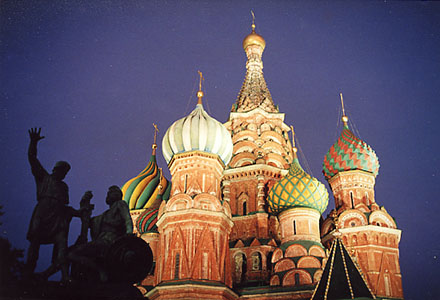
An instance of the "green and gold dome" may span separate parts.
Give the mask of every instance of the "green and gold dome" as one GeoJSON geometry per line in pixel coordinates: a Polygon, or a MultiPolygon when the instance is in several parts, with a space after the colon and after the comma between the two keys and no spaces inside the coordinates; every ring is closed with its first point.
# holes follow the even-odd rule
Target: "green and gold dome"
{"type": "Polygon", "coordinates": [[[156,145],[154,142],[153,149],[149,162],[143,171],[136,176],[125,183],[122,188],[123,195],[123,199],[128,205],[130,210],[146,209],[152,206],[157,205],[156,201],[162,201],[158,195],[161,191],[161,187],[163,192],[161,199],[168,200],[171,188],[171,183],[164,177],[157,164],[156,157],[156,145]]]}
{"type": "Polygon", "coordinates": [[[294,158],[287,175],[279,180],[271,189],[269,192],[268,201],[272,213],[277,214],[289,209],[297,207],[303,207],[315,209],[321,214],[324,212],[328,204],[328,192],[324,185],[315,178],[306,173],[300,165],[296,154],[297,150],[294,146],[293,150],[294,154],[294,158]]]}

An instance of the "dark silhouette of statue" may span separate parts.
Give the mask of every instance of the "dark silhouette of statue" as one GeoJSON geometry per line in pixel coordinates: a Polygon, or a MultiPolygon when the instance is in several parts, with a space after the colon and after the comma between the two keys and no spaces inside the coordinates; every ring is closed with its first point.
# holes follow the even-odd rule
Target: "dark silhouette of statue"
{"type": "MultiPolygon", "coordinates": [[[[64,233],[67,239],[69,229],[71,220],[73,216],[81,218],[82,225],[80,234],[73,246],[66,249],[67,253],[79,245],[87,244],[87,238],[88,232],[92,211],[94,209],[94,205],[90,203],[91,198],[92,200],[93,195],[91,191],[88,191],[84,193],[80,202],[80,210],[76,210],[71,207],[70,206],[66,207],[65,216],[65,220],[66,224],[65,229],[67,232],[64,233]]],[[[47,280],[50,276],[57,272],[61,269],[66,265],[67,273],[69,268],[70,263],[68,260],[62,264],[57,263],[57,261],[53,260],[51,265],[44,271],[38,274],[39,279],[43,280],[47,280]]],[[[64,275],[62,281],[66,283],[71,281],[70,275],[64,275]]],[[[64,254],[65,259],[67,254],[64,254]]]]}
{"type": "Polygon", "coordinates": [[[73,262],[72,269],[76,271],[71,275],[76,279],[84,279],[90,281],[97,279],[102,282],[112,281],[113,282],[129,282],[133,283],[144,278],[151,267],[152,261],[152,253],[150,247],[141,239],[136,237],[132,234],[133,230],[133,226],[128,206],[122,199],[122,192],[118,186],[111,186],[108,190],[106,202],[110,207],[103,214],[93,217],[90,221],[90,225],[92,241],[86,244],[75,245],[68,254],[68,259],[73,262]],[[97,273],[99,278],[93,277],[93,273],[97,273]]]}
{"type": "Polygon", "coordinates": [[[51,175],[45,170],[37,158],[37,143],[45,137],[41,135],[41,129],[33,128],[29,130],[30,142],[28,152],[28,157],[32,172],[35,179],[37,191],[37,204],[33,212],[27,235],[30,245],[28,251],[25,271],[28,276],[34,272],[39,255],[40,244],[54,244],[53,248],[52,263],[57,265],[61,268],[63,281],[68,278],[68,266],[66,260],[67,238],[71,216],[77,212],[66,204],[69,204],[68,187],[63,180],[70,169],[70,165],[64,161],[60,161],[55,164],[51,175]]]}

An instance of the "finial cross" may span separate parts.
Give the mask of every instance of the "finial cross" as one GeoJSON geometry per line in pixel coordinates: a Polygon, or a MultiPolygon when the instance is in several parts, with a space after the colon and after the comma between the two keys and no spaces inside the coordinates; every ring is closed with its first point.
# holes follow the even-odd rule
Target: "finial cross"
{"type": "Polygon", "coordinates": [[[296,147],[295,142],[295,134],[293,126],[291,124],[290,129],[291,127],[292,137],[292,147],[296,147]]]}
{"type": "Polygon", "coordinates": [[[159,130],[156,124],[154,123],[153,122],[154,132],[154,142],[152,143],[156,144],[157,134],[159,131],[159,130]]]}
{"type": "Polygon", "coordinates": [[[255,28],[255,15],[253,11],[251,9],[252,21],[252,30],[256,29],[255,28]]]}
{"type": "Polygon", "coordinates": [[[341,102],[343,114],[345,117],[345,112],[343,98],[342,92],[341,91],[340,96],[341,102]]]}
{"type": "Polygon", "coordinates": [[[203,90],[202,89],[202,82],[204,79],[201,71],[198,71],[199,77],[200,75],[199,87],[199,91],[203,90]]]}

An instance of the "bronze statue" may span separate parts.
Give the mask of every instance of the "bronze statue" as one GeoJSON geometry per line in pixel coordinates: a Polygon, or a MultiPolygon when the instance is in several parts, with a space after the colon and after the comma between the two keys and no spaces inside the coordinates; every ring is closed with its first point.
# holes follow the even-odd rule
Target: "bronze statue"
{"type": "Polygon", "coordinates": [[[51,175],[45,170],[37,158],[37,143],[45,137],[41,135],[41,129],[33,128],[29,130],[30,142],[28,152],[28,157],[32,172],[36,182],[37,194],[37,204],[33,212],[27,235],[30,244],[27,255],[26,268],[27,276],[34,272],[39,255],[40,244],[54,244],[53,249],[52,262],[61,267],[63,281],[68,277],[68,266],[65,258],[67,246],[67,238],[70,220],[68,215],[72,215],[72,208],[67,206],[69,202],[68,189],[67,185],[63,180],[70,169],[70,165],[64,161],[60,161],[55,164],[51,175]]]}
{"type": "Polygon", "coordinates": [[[63,283],[68,283],[72,281],[71,277],[67,274],[70,263],[67,259],[67,262],[66,260],[67,253],[79,245],[87,244],[87,236],[92,212],[94,205],[90,203],[91,198],[92,200],[93,195],[91,191],[86,191],[82,197],[80,204],[80,210],[76,210],[71,207],[70,206],[66,207],[65,220],[66,224],[65,228],[66,232],[64,234],[67,238],[71,220],[73,216],[81,218],[82,225],[80,234],[76,241],[74,245],[68,248],[64,254],[64,260],[62,265],[55,260],[53,260],[51,265],[44,271],[37,274],[40,280],[47,280],[50,276],[57,272],[64,267],[67,270],[62,279],[63,283]]]}
{"type": "Polygon", "coordinates": [[[107,192],[106,203],[110,206],[104,213],[91,219],[90,225],[92,241],[86,244],[76,246],[68,253],[68,259],[72,261],[83,265],[90,269],[98,272],[100,280],[104,282],[108,280],[108,274],[105,264],[100,263],[109,251],[111,247],[118,239],[127,235],[131,235],[133,231],[133,226],[128,206],[122,199],[122,192],[118,186],[111,186],[107,192]]]}

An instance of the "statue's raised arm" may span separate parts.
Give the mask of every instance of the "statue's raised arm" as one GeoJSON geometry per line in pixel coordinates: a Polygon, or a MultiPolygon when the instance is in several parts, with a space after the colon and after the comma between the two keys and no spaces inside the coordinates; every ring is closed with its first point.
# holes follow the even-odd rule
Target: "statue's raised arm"
{"type": "Polygon", "coordinates": [[[28,130],[28,131],[30,139],[30,142],[28,150],[28,159],[31,166],[32,173],[37,181],[41,181],[48,173],[43,167],[37,158],[37,146],[38,142],[42,139],[44,139],[44,136],[41,136],[41,128],[32,128],[28,130]]]}

